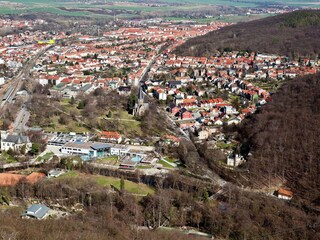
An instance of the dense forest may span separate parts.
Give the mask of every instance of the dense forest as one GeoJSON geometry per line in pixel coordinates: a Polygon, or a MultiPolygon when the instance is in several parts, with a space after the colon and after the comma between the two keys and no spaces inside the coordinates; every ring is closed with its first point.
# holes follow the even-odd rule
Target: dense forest
{"type": "Polygon", "coordinates": [[[320,44],[319,38],[320,36],[320,10],[302,10],[249,22],[241,23],[220,29],[220,30],[211,32],[205,35],[191,39],[176,49],[176,54],[198,56],[209,56],[218,51],[231,50],[246,50],[285,55],[295,58],[302,56],[313,57],[319,54],[320,44]]]}
{"type": "MultiPolygon", "coordinates": [[[[212,189],[211,183],[188,176],[172,173],[164,179],[148,179],[156,190],[155,194],[139,197],[133,196],[124,191],[113,192],[107,187],[101,187],[95,182],[80,178],[64,178],[56,180],[44,180],[33,186],[22,181],[15,187],[1,189],[1,195],[14,201],[29,201],[34,198],[43,203],[59,204],[66,208],[78,205],[83,206],[83,212],[74,212],[71,216],[60,219],[49,219],[41,221],[20,219],[21,208],[3,208],[0,214],[0,238],[5,239],[64,239],[193,239],[204,239],[193,236],[189,237],[178,232],[160,230],[158,226],[174,227],[178,228],[186,226],[213,234],[216,239],[291,239],[320,239],[319,219],[316,214],[306,212],[273,197],[241,190],[230,185],[224,194],[212,199],[208,198],[212,189]],[[143,227],[138,230],[137,226],[143,227]]],[[[127,176],[132,180],[147,181],[140,176],[127,176]]],[[[85,165],[80,171],[94,173],[95,169],[87,169],[85,165]]],[[[101,170],[99,174],[106,174],[101,170]]]]}
{"type": "Polygon", "coordinates": [[[243,148],[247,154],[249,150],[252,154],[247,163],[251,179],[258,179],[268,185],[277,180],[287,180],[287,184],[293,191],[297,199],[301,199],[314,206],[320,207],[320,163],[319,159],[320,155],[320,144],[319,140],[320,130],[320,95],[319,91],[320,85],[320,74],[319,74],[300,77],[288,82],[281,87],[278,92],[273,95],[271,103],[261,108],[258,113],[253,115],[246,119],[240,129],[240,140],[244,143],[243,148]]]}

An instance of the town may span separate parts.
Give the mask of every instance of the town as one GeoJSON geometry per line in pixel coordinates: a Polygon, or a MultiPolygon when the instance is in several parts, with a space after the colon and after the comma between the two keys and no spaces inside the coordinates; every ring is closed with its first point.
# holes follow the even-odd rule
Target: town
{"type": "MultiPolygon", "coordinates": [[[[63,32],[59,33],[39,32],[28,32],[2,37],[1,60],[2,69],[17,75],[25,63],[41,52],[27,77],[32,79],[34,85],[49,86],[47,99],[58,99],[58,104],[75,111],[77,116],[84,103],[78,98],[101,91],[115,92],[119,95],[129,96],[134,88],[140,88],[132,114],[125,114],[124,121],[135,121],[134,117],[141,115],[148,109],[147,97],[157,99],[161,113],[180,130],[177,135],[167,134],[155,136],[160,144],[175,143],[177,146],[183,137],[190,138],[190,134],[195,136],[194,141],[207,141],[212,147],[222,150],[226,155],[224,165],[234,168],[246,160],[234,152],[238,143],[232,139],[227,139],[222,132],[223,125],[239,124],[249,114],[255,112],[257,108],[272,100],[272,93],[284,81],[298,75],[311,74],[319,71],[319,61],[315,59],[307,59],[291,60],[284,56],[248,52],[224,51],[210,57],[186,57],[174,55],[174,48],[188,39],[224,27],[225,23],[214,22],[210,24],[184,25],[168,21],[155,24],[147,28],[143,27],[122,28],[108,32],[99,33],[95,36],[82,35],[78,33],[67,35],[63,32]]],[[[178,166],[161,158],[161,153],[152,152],[158,157],[156,159],[142,151],[141,156],[130,151],[130,145],[156,144],[145,139],[129,139],[132,135],[112,129],[104,129],[100,127],[90,132],[83,121],[76,116],[65,121],[62,115],[58,121],[50,124],[46,118],[45,124],[37,119],[32,106],[26,107],[33,95],[26,90],[26,78],[17,92],[7,87],[16,76],[4,75],[1,80],[3,94],[2,108],[6,107],[3,103],[19,106],[6,111],[14,118],[11,123],[2,122],[5,127],[1,140],[1,150],[19,152],[22,146],[26,146],[25,153],[33,147],[27,134],[38,130],[48,146],[57,145],[61,147],[49,153],[61,155],[80,155],[83,160],[97,159],[107,155],[112,157],[126,155],[117,164],[123,168],[126,162],[133,169],[139,164],[152,164],[154,167],[159,160],[171,168],[178,166]],[[74,126],[76,121],[82,128],[61,128],[57,125],[69,125],[74,126]],[[123,144],[112,146],[103,143],[123,144]],[[80,139],[78,134],[88,136],[80,139]],[[99,142],[92,141],[95,137],[99,142]],[[143,158],[148,155],[148,161],[143,158]],[[59,130],[53,134],[55,128],[59,130]],[[97,149],[93,146],[102,147],[97,149]]],[[[108,111],[105,116],[112,119],[112,112],[108,111]]],[[[114,110],[122,113],[123,108],[114,110]]],[[[38,20],[42,25],[45,21],[38,20]]],[[[69,113],[61,111],[63,115],[69,113]]]]}
{"type": "MultiPolygon", "coordinates": [[[[234,172],[245,171],[237,169],[248,160],[239,152],[240,144],[235,135],[226,134],[226,130],[240,124],[246,118],[273,100],[273,94],[286,82],[298,76],[319,73],[320,63],[319,58],[307,58],[291,59],[286,56],[247,51],[236,51],[228,48],[217,51],[210,56],[195,57],[178,55],[174,50],[188,40],[231,25],[223,22],[200,23],[170,20],[152,21],[127,21],[125,26],[113,27],[109,30],[97,28],[97,33],[90,35],[77,32],[32,30],[32,28],[49,24],[44,20],[28,21],[14,21],[1,18],[0,25],[20,30],[0,38],[0,94],[2,101],[0,106],[1,142],[1,169],[6,172],[0,174],[0,187],[16,186],[23,181],[33,185],[42,181],[51,183],[64,177],[90,179],[105,186],[111,186],[111,192],[122,193],[125,184],[133,186],[127,191],[134,196],[145,197],[154,192],[152,188],[140,182],[140,176],[157,178],[166,177],[173,173],[186,170],[185,162],[179,158],[180,145],[189,141],[198,146],[203,146],[216,152],[220,167],[234,172]],[[95,175],[107,172],[110,176],[95,175]],[[135,183],[132,179],[139,179],[139,183],[135,183]]],[[[35,202],[22,213],[20,217],[42,219],[50,217],[62,218],[81,210],[73,206],[72,210],[65,208],[59,203],[50,208],[43,204],[35,202]]],[[[205,191],[203,199],[217,199],[227,182],[219,176],[214,176],[215,191],[205,191]]],[[[295,193],[280,186],[271,195],[283,200],[291,200],[295,193]]],[[[6,193],[1,193],[5,203],[10,204],[6,193]]]]}

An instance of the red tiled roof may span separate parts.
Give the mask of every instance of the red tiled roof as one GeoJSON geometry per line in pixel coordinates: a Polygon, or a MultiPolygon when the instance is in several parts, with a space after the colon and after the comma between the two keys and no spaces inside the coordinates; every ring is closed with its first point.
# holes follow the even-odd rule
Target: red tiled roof
{"type": "Polygon", "coordinates": [[[99,135],[100,139],[101,138],[111,139],[109,138],[119,139],[121,137],[119,133],[117,132],[111,132],[103,131],[105,132],[101,132],[99,135]]]}
{"type": "Polygon", "coordinates": [[[171,140],[175,142],[179,142],[180,140],[180,139],[172,135],[166,135],[162,138],[166,139],[171,140]]]}
{"type": "Polygon", "coordinates": [[[293,192],[285,189],[284,188],[280,188],[278,191],[278,195],[284,195],[282,196],[292,197],[293,196],[293,192]]]}

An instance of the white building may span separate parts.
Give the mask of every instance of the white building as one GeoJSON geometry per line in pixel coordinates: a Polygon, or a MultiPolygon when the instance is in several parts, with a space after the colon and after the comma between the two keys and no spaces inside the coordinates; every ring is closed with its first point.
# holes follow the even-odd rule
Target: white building
{"type": "Polygon", "coordinates": [[[7,151],[10,149],[14,150],[15,151],[20,151],[23,146],[26,146],[26,152],[27,152],[31,149],[32,145],[28,136],[20,135],[22,134],[16,135],[7,133],[6,131],[2,131],[1,134],[1,150],[3,151],[7,151]]]}
{"type": "Polygon", "coordinates": [[[198,133],[199,140],[204,140],[208,139],[210,134],[209,131],[205,130],[203,130],[198,133]]]}
{"type": "Polygon", "coordinates": [[[293,196],[293,192],[290,191],[283,188],[281,188],[277,191],[277,195],[279,199],[290,200],[291,200],[293,196]]]}
{"type": "Polygon", "coordinates": [[[68,142],[62,146],[60,150],[62,154],[69,155],[75,155],[88,156],[89,158],[93,158],[107,156],[107,155],[120,156],[130,155],[129,153],[129,149],[126,145],[112,144],[105,143],[99,142],[68,142]]]}
{"type": "Polygon", "coordinates": [[[237,154],[230,154],[227,158],[227,165],[229,166],[236,167],[240,165],[241,163],[245,161],[243,157],[237,154]]]}
{"type": "Polygon", "coordinates": [[[234,125],[236,125],[240,123],[241,121],[238,117],[234,117],[236,118],[233,118],[229,120],[228,121],[228,125],[236,124],[234,125]]]}
{"type": "Polygon", "coordinates": [[[71,155],[78,155],[87,156],[90,158],[98,157],[102,157],[110,154],[110,145],[105,143],[95,142],[69,142],[62,146],[60,150],[62,154],[71,155]]]}
{"type": "Polygon", "coordinates": [[[128,154],[129,150],[129,148],[127,147],[128,146],[115,144],[111,146],[110,151],[110,155],[123,156],[128,154]]]}

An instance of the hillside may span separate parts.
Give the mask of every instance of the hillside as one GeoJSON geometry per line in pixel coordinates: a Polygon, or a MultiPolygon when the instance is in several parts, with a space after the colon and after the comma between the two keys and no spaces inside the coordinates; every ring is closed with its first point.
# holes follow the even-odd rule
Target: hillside
{"type": "Polygon", "coordinates": [[[318,139],[320,134],[320,94],[318,90],[320,87],[320,74],[318,74],[300,77],[288,82],[282,86],[278,92],[273,95],[273,101],[269,104],[263,107],[260,112],[253,115],[250,118],[246,119],[240,128],[240,139],[244,144],[242,149],[249,150],[253,155],[248,159],[247,166],[250,172],[251,180],[257,180],[267,185],[272,184],[275,180],[285,179],[289,187],[293,189],[296,197],[314,205],[320,207],[320,163],[319,159],[320,155],[320,143],[318,139]]]}
{"type": "Polygon", "coordinates": [[[245,50],[286,55],[291,57],[308,56],[314,56],[320,52],[320,10],[302,10],[267,18],[234,25],[192,39],[176,49],[176,53],[181,55],[202,56],[206,56],[210,55],[218,50],[230,49],[235,50],[245,50]]]}

